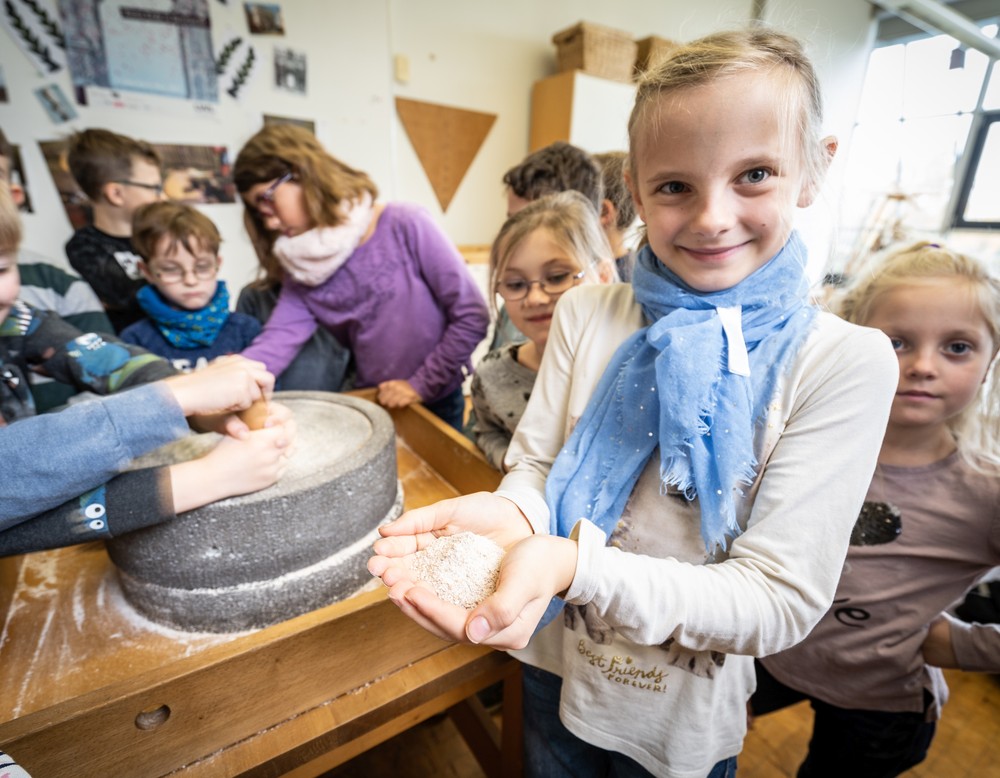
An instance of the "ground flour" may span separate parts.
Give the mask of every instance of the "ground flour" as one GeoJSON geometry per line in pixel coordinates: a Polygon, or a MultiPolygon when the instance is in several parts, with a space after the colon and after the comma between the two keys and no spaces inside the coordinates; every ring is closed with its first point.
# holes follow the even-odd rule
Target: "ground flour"
{"type": "Polygon", "coordinates": [[[454,535],[441,537],[426,548],[414,554],[410,562],[415,579],[434,591],[437,596],[446,601],[467,609],[473,608],[495,591],[502,557],[504,552],[501,547],[487,538],[468,531],[454,535]]]}

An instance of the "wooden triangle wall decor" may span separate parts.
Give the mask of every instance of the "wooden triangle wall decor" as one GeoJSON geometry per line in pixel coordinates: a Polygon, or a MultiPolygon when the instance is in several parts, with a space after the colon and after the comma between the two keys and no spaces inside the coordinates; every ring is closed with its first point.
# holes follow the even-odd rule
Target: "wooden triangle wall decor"
{"type": "Polygon", "coordinates": [[[457,189],[496,119],[495,115],[396,97],[396,105],[398,114],[442,209],[446,211],[457,189]]]}

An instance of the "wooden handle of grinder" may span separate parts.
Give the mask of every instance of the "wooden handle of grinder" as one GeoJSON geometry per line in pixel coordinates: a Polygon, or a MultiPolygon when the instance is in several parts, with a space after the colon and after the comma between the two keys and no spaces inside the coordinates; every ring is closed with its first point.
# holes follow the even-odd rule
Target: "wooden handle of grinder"
{"type": "Polygon", "coordinates": [[[268,405],[266,400],[262,398],[257,400],[248,408],[238,413],[239,418],[247,425],[250,430],[258,430],[263,428],[268,415],[268,405]]]}

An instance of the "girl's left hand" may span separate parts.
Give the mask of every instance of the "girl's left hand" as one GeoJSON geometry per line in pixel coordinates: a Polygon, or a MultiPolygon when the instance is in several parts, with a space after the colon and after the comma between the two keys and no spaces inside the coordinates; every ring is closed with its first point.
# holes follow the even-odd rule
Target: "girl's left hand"
{"type": "Polygon", "coordinates": [[[954,651],[951,638],[951,629],[948,620],[943,616],[939,616],[930,625],[927,636],[921,648],[924,661],[933,666],[940,668],[958,668],[958,663],[954,651]]]}
{"type": "Polygon", "coordinates": [[[448,641],[488,645],[501,650],[522,648],[527,644],[552,597],[566,590],[572,582],[576,570],[577,544],[569,539],[547,535],[533,535],[519,542],[508,551],[503,560],[496,591],[471,612],[446,602],[408,576],[408,568],[398,564],[381,570],[384,582],[389,588],[389,597],[404,613],[433,634],[448,641]]]}
{"type": "Polygon", "coordinates": [[[415,402],[421,402],[422,398],[419,394],[405,379],[384,381],[378,385],[377,398],[378,403],[387,408],[400,408],[405,407],[415,402]]]}

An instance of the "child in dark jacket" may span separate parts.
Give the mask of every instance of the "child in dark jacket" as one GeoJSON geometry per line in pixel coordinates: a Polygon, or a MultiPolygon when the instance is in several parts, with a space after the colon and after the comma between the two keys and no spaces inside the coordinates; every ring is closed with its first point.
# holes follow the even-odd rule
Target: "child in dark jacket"
{"type": "Polygon", "coordinates": [[[216,278],[222,260],[218,253],[221,238],[213,222],[191,206],[170,202],[158,202],[141,207],[137,212],[133,226],[133,243],[142,258],[139,268],[149,283],[138,291],[137,300],[148,317],[129,326],[120,334],[123,340],[143,347],[171,361],[176,369],[187,371],[202,367],[215,357],[242,352],[262,329],[258,320],[246,314],[230,312],[228,291],[225,282],[216,278]]]}

